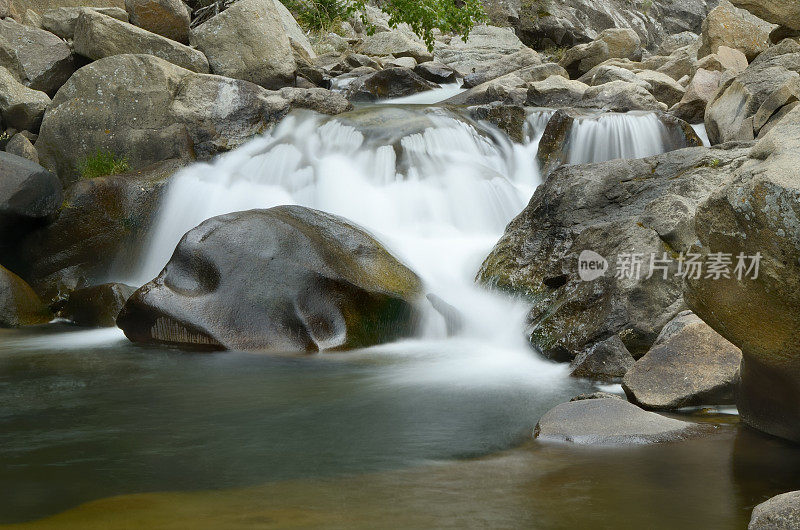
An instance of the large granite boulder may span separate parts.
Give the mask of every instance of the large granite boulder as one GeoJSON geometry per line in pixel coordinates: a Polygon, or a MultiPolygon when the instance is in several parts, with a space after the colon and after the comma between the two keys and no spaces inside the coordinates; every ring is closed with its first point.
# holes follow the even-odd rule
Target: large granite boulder
{"type": "Polygon", "coordinates": [[[50,321],[52,316],[46,307],[29,285],[16,275],[0,265],[0,328],[15,327],[40,324],[44,324],[50,321]]]}
{"type": "Polygon", "coordinates": [[[684,439],[700,435],[705,430],[698,425],[662,416],[642,409],[621,399],[599,398],[601,399],[583,399],[560,404],[545,414],[539,421],[533,435],[538,439],[544,441],[566,442],[581,445],[631,445],[670,442],[684,439]]]}
{"type": "Polygon", "coordinates": [[[397,29],[392,31],[380,32],[366,37],[360,47],[360,52],[366,55],[381,57],[390,55],[397,58],[402,57],[412,57],[419,63],[432,60],[433,56],[424,43],[411,33],[407,31],[397,29]]]}
{"type": "Polygon", "coordinates": [[[722,76],[722,72],[706,70],[701,68],[697,70],[686,89],[685,93],[679,102],[670,109],[670,113],[677,117],[690,123],[703,123],[708,102],[712,100],[716,94],[719,87],[722,76]]]}
{"type": "Polygon", "coordinates": [[[178,66],[195,72],[206,73],[210,70],[208,62],[204,54],[190,47],[99,12],[87,9],[81,12],[75,27],[74,46],[76,53],[91,59],[96,60],[111,56],[125,54],[146,54],[158,57],[178,66]]]}
{"type": "Polygon", "coordinates": [[[59,8],[50,9],[42,13],[42,28],[66,40],[73,40],[76,26],[80,15],[85,9],[91,9],[125,22],[129,21],[128,13],[124,9],[112,7],[94,7],[90,8],[86,7],[57,7],[59,8]]]}
{"type": "Polygon", "coordinates": [[[537,107],[559,108],[568,107],[578,107],[584,99],[585,93],[589,90],[589,86],[579,81],[572,81],[560,75],[552,75],[542,81],[532,83],[528,86],[526,98],[527,105],[537,107]]]}
{"type": "Polygon", "coordinates": [[[5,247],[25,236],[31,230],[46,223],[57,214],[62,204],[62,193],[61,184],[57,177],[36,163],[7,152],[0,152],[0,262],[6,263],[5,247]]]}
{"type": "Polygon", "coordinates": [[[434,52],[436,60],[457,70],[461,76],[494,71],[499,67],[503,69],[511,68],[514,64],[519,64],[518,68],[534,64],[539,55],[524,45],[511,29],[491,26],[476,26],[471,32],[466,42],[457,36],[442,36],[437,40],[434,52]]]}
{"type": "Polygon", "coordinates": [[[38,131],[45,111],[51,102],[46,93],[26,87],[15,78],[7,69],[0,67],[0,114],[5,125],[21,130],[26,130],[34,132],[38,131]]]}
{"type": "MultiPolygon", "coordinates": [[[[554,62],[526,67],[480,84],[448,99],[446,103],[457,105],[477,105],[498,102],[510,104],[525,104],[529,85],[547,80],[550,76],[558,76],[567,81],[568,76],[565,70],[554,62]]],[[[558,83],[554,82],[545,86],[554,86],[558,83]]],[[[579,82],[576,86],[582,86],[579,82]]],[[[549,90],[543,87],[543,91],[549,90]]]]}
{"type": "Polygon", "coordinates": [[[359,79],[350,85],[347,92],[350,100],[355,101],[372,101],[402,97],[439,88],[439,85],[426,80],[409,68],[387,68],[359,79]]]}
{"type": "Polygon", "coordinates": [[[297,64],[309,63],[316,59],[317,55],[305,32],[296,21],[291,13],[281,0],[272,0],[278,14],[282,25],[292,47],[297,64]]]}
{"type": "Polygon", "coordinates": [[[685,296],[688,306],[715,330],[742,349],[741,383],[737,396],[737,404],[741,419],[751,426],[774,435],[800,442],[800,221],[800,159],[800,108],[794,108],[757,143],[750,153],[751,160],[736,172],[732,181],[708,198],[698,209],[695,224],[698,241],[694,251],[706,260],[720,252],[731,259],[728,277],[687,279],[685,296]]]}
{"type": "Polygon", "coordinates": [[[65,190],[62,208],[57,218],[51,223],[33,231],[23,240],[17,250],[8,254],[14,267],[48,303],[64,297],[70,291],[103,283],[112,275],[121,277],[134,272],[128,268],[135,266],[152,222],[167,179],[182,166],[183,161],[178,160],[160,163],[148,168],[119,175],[79,181],[65,190]]]}
{"type": "Polygon", "coordinates": [[[800,43],[787,39],[757,57],[741,75],[723,80],[722,84],[706,108],[705,123],[711,143],[714,144],[737,140],[744,141],[753,140],[781,106],[791,101],[785,100],[778,106],[774,100],[767,103],[773,94],[791,96],[791,88],[800,74],[800,43]],[[756,115],[760,111],[763,116],[756,124],[756,115]],[[763,104],[767,104],[764,112],[760,110],[763,104]]]}
{"type": "Polygon", "coordinates": [[[52,95],[68,79],[75,69],[71,51],[65,42],[47,31],[20,24],[10,18],[0,19],[0,65],[6,68],[24,84],[32,89],[42,91],[52,95]]]}
{"type": "Polygon", "coordinates": [[[655,47],[667,36],[687,31],[699,33],[703,21],[710,9],[716,5],[716,0],[656,0],[645,3],[637,3],[626,0],[562,0],[556,1],[540,0],[530,1],[508,0],[484,0],[489,13],[500,13],[497,23],[506,18],[506,23],[516,27],[523,42],[537,49],[571,46],[593,40],[604,30],[611,28],[628,28],[636,31],[644,45],[649,48],[655,47]]]}
{"type": "Polygon", "coordinates": [[[132,170],[138,169],[162,160],[204,158],[237,146],[265,130],[288,112],[290,103],[278,94],[266,90],[249,82],[205,74],[197,74],[150,55],[114,55],[87,65],[74,74],[55,97],[44,118],[36,145],[42,165],[53,171],[67,184],[79,179],[82,162],[102,149],[126,158],[132,170]]]}
{"type": "Polygon", "coordinates": [[[693,222],[696,206],[731,179],[731,171],[746,159],[747,149],[710,150],[703,148],[689,148],[638,160],[617,160],[589,165],[566,166],[554,171],[536,191],[527,208],[509,224],[504,235],[482,265],[477,278],[482,284],[522,296],[532,304],[527,320],[527,333],[533,345],[549,358],[568,362],[586,348],[617,334],[634,357],[641,357],[649,350],[664,325],[685,308],[682,295],[682,282],[674,256],[687,251],[695,240],[693,222]],[[598,264],[597,274],[587,274],[589,264],[598,264]]]}
{"type": "Polygon", "coordinates": [[[227,9],[191,30],[190,42],[207,56],[213,73],[252,82],[265,88],[274,89],[293,85],[297,65],[294,56],[292,45],[282,22],[281,15],[273,0],[240,0],[227,9]]]}
{"type": "Polygon", "coordinates": [[[732,4],[740,8],[747,10],[765,21],[795,30],[800,30],[800,3],[793,0],[731,0],[732,4]]]}
{"type": "Polygon", "coordinates": [[[583,95],[581,102],[576,106],[602,109],[613,112],[626,112],[636,110],[667,110],[666,106],[658,101],[648,90],[637,83],[630,83],[623,81],[614,81],[588,88],[583,95]]]}
{"type": "Polygon", "coordinates": [[[633,367],[635,361],[619,337],[616,335],[593,345],[577,355],[570,365],[570,375],[574,377],[585,378],[607,382],[617,381],[623,378],[628,371],[633,367]]]}
{"type": "Polygon", "coordinates": [[[726,0],[722,0],[718,6],[711,11],[703,23],[701,35],[702,43],[698,55],[701,58],[713,53],[722,45],[742,51],[750,61],[770,46],[770,34],[774,26],[754,16],[747,11],[737,8],[726,0]]]}
{"type": "Polygon", "coordinates": [[[125,5],[131,23],[146,30],[184,44],[188,43],[191,19],[190,10],[182,0],[125,0],[125,5]]]}
{"type": "Polygon", "coordinates": [[[739,369],[742,357],[740,350],[689,311],[676,316],[676,320],[689,321],[676,324],[668,323],[652,348],[628,370],[623,379],[623,388],[631,401],[647,409],[658,410],[674,410],[684,407],[706,405],[721,405],[734,403],[734,390],[739,378],[739,369]]]}
{"type": "Polygon", "coordinates": [[[15,133],[8,141],[5,149],[6,153],[18,156],[39,164],[38,154],[35,148],[27,136],[22,133],[15,133]]]}
{"type": "Polygon", "coordinates": [[[358,348],[413,335],[419,317],[417,304],[423,296],[421,280],[371,236],[338,217],[298,206],[283,206],[265,210],[252,210],[211,218],[187,233],[178,245],[172,258],[158,277],[140,289],[128,300],[116,322],[132,341],[175,345],[179,347],[290,352],[312,352],[358,348]]]}
{"type": "Polygon", "coordinates": [[[793,530],[800,527],[800,491],[794,491],[775,496],[756,506],[753,510],[750,522],[749,521],[748,530],[793,530]]]}
{"type": "Polygon", "coordinates": [[[471,88],[521,69],[542,64],[542,61],[538,53],[526,47],[524,47],[515,53],[502,57],[486,68],[476,72],[465,75],[463,86],[466,88],[471,88]]]}

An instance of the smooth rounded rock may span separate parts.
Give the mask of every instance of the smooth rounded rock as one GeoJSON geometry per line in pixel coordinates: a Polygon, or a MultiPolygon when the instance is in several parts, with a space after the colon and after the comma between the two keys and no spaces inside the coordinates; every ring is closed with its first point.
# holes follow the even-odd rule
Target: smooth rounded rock
{"type": "Polygon", "coordinates": [[[585,399],[560,404],[545,414],[539,421],[534,431],[534,435],[538,440],[574,443],[578,445],[631,445],[670,442],[698,435],[703,430],[694,424],[662,416],[642,409],[621,399],[585,399]]]}
{"type": "Polygon", "coordinates": [[[275,352],[313,352],[364,347],[413,335],[420,317],[417,304],[423,299],[421,280],[370,236],[341,218],[299,206],[282,206],[266,210],[253,210],[224,215],[207,220],[184,236],[168,264],[157,278],[140,289],[129,299],[117,320],[118,325],[132,341],[172,345],[184,348],[248,350],[275,352]]]}

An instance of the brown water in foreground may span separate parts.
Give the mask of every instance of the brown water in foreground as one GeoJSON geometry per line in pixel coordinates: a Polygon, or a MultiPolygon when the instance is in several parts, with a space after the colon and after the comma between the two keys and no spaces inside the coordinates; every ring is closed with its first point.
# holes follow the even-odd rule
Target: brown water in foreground
{"type": "Polygon", "coordinates": [[[711,529],[745,528],[753,506],[775,494],[800,487],[800,449],[735,424],[735,417],[711,419],[724,422],[712,437],[661,445],[620,448],[591,448],[528,442],[521,447],[488,457],[357,476],[283,481],[250,488],[182,493],[154,493],[120,496],[90,502],[57,515],[30,523],[0,527],[11,529],[69,528],[79,529],[153,528],[168,529],[311,528],[629,528],[670,529],[684,527],[711,529]]]}

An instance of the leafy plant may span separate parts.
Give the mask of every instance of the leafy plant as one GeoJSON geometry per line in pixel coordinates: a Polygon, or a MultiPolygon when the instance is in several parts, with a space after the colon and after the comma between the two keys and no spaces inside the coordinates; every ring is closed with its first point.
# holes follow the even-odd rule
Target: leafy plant
{"type": "MultiPolygon", "coordinates": [[[[459,34],[466,41],[474,25],[486,21],[486,16],[480,0],[386,0],[381,3],[381,8],[389,17],[389,25],[394,28],[403,23],[408,24],[411,28],[425,43],[430,51],[434,48],[434,31],[459,34]]],[[[281,0],[295,15],[299,23],[311,31],[328,31],[354,15],[358,15],[371,34],[374,30],[367,21],[366,10],[367,0],[281,0]]]]}
{"type": "Polygon", "coordinates": [[[363,7],[360,2],[349,0],[281,0],[294,14],[299,24],[308,30],[316,32],[331,31],[342,22],[351,17],[359,9],[363,7]]]}
{"type": "Polygon", "coordinates": [[[85,159],[81,165],[80,171],[83,179],[90,179],[103,176],[113,175],[125,172],[129,169],[129,164],[126,158],[122,157],[118,157],[110,151],[104,150],[98,150],[95,155],[85,159]]]}

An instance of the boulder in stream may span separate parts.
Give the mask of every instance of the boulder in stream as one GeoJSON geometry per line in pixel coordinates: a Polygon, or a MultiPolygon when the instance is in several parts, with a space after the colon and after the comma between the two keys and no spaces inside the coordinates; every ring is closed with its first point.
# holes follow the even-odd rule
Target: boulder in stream
{"type": "Polygon", "coordinates": [[[707,430],[695,424],[665,417],[655,413],[645,411],[632,404],[620,399],[583,399],[560,404],[545,414],[539,421],[534,431],[534,435],[538,440],[547,441],[567,442],[582,445],[627,445],[671,442],[699,435],[707,430]]]}
{"type": "Polygon", "coordinates": [[[746,160],[748,148],[715,149],[688,148],[644,159],[618,160],[595,164],[564,166],[551,173],[535,193],[526,209],[508,225],[506,232],[481,267],[477,279],[485,285],[525,297],[531,303],[527,331],[530,341],[548,358],[569,362],[581,351],[616,334],[635,358],[643,356],[650,348],[665,324],[685,309],[677,261],[668,258],[687,251],[695,241],[694,218],[696,206],[732,179],[732,172],[746,160]],[[605,259],[605,267],[597,269],[598,275],[580,274],[581,263],[601,263],[605,259]]]}
{"type": "Polygon", "coordinates": [[[795,107],[752,148],[749,161],[735,172],[731,181],[704,201],[698,208],[695,225],[698,241],[693,250],[704,259],[722,254],[731,260],[730,270],[726,276],[689,278],[686,283],[685,299],[689,307],[715,330],[742,350],[741,381],[737,394],[737,405],[742,421],[766,433],[800,442],[800,157],[800,108],[795,107]]]}
{"type": "Polygon", "coordinates": [[[157,278],[140,289],[128,300],[117,320],[118,325],[132,341],[174,345],[182,348],[252,350],[275,352],[311,352],[359,348],[411,336],[417,328],[420,316],[418,303],[424,299],[421,280],[368,234],[338,217],[300,206],[280,206],[273,209],[238,212],[209,219],[184,236],[168,264],[157,278]]]}
{"type": "Polygon", "coordinates": [[[756,506],[753,510],[748,530],[794,530],[800,527],[800,491],[794,491],[775,496],[756,506]]]}
{"type": "Polygon", "coordinates": [[[4,267],[0,266],[0,327],[15,327],[47,323],[52,317],[46,306],[42,302],[30,286],[19,277],[4,267]]]}
{"type": "Polygon", "coordinates": [[[623,387],[631,401],[647,409],[656,410],[675,410],[683,407],[707,405],[725,405],[734,403],[734,390],[739,378],[739,370],[742,356],[741,351],[691,312],[687,311],[680,314],[666,326],[650,351],[629,369],[623,380],[623,387]]]}
{"type": "Polygon", "coordinates": [[[114,327],[118,315],[128,298],[135,292],[136,288],[120,283],[107,283],[73,290],[64,301],[57,305],[57,316],[70,321],[76,325],[86,327],[114,327]]]}

